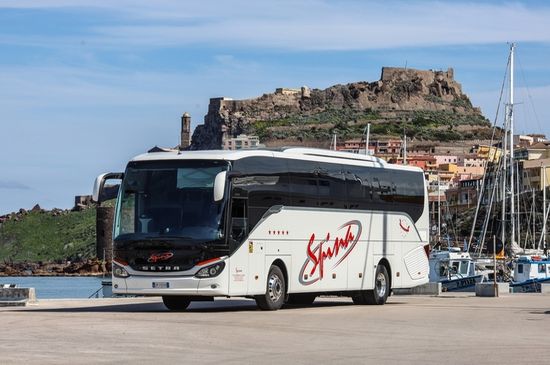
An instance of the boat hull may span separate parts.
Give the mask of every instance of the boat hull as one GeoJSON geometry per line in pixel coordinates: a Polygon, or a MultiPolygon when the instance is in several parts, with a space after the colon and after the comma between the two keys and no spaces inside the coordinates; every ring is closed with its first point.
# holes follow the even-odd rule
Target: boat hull
{"type": "Polygon", "coordinates": [[[466,292],[475,291],[475,283],[481,283],[483,275],[477,275],[473,276],[466,277],[453,279],[441,280],[442,287],[442,291],[455,292],[466,292]]]}
{"type": "Polygon", "coordinates": [[[518,293],[534,293],[541,292],[541,283],[550,283],[550,277],[546,278],[540,279],[533,279],[522,282],[514,282],[510,283],[510,287],[511,287],[513,292],[518,293]]]}

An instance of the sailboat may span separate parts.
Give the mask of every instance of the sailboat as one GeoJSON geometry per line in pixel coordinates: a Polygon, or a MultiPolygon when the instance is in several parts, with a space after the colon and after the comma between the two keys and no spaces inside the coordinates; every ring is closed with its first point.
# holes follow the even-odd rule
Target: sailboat
{"type": "MultiPolygon", "coordinates": [[[[543,226],[536,252],[528,254],[520,247],[522,223],[518,211],[520,207],[519,200],[521,193],[519,187],[518,162],[514,154],[514,55],[516,46],[514,42],[510,45],[509,62],[510,99],[505,108],[505,119],[503,137],[500,147],[502,152],[493,165],[488,164],[482,182],[482,191],[477,204],[468,244],[470,248],[476,246],[474,256],[481,257],[484,243],[491,240],[496,241],[498,235],[503,248],[500,254],[504,258],[504,248],[512,260],[507,266],[502,259],[500,266],[501,278],[508,277],[510,281],[510,286],[521,291],[540,290],[540,282],[550,280],[550,262],[548,256],[540,254],[541,248],[546,248],[546,222],[548,218],[548,211],[546,201],[546,186],[543,186],[543,226]],[[482,203],[484,207],[484,218],[480,233],[477,239],[478,246],[474,245],[474,234],[477,219],[482,215],[482,203]],[[501,218],[495,218],[498,212],[501,218]],[[511,272],[504,272],[511,267],[511,272]],[[488,233],[492,231],[493,237],[488,233]],[[498,208],[496,203],[500,203],[498,208]]],[[[546,185],[546,172],[545,168],[544,181],[546,185]]],[[[530,208],[534,209],[535,205],[533,202],[530,208]]],[[[533,231],[532,238],[536,235],[533,231]]]]}
{"type": "Polygon", "coordinates": [[[546,223],[548,220],[548,209],[546,201],[546,166],[544,166],[542,179],[543,183],[543,229],[538,244],[538,249],[530,254],[525,255],[521,255],[513,261],[513,277],[510,286],[514,292],[540,292],[542,283],[546,282],[550,283],[550,258],[547,254],[546,231],[546,223]],[[540,254],[541,245],[544,251],[543,255],[540,254]]]}

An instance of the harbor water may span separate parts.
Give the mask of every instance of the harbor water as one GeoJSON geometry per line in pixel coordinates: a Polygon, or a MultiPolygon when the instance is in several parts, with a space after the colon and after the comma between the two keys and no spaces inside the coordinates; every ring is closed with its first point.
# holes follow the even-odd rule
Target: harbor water
{"type": "Polygon", "coordinates": [[[49,277],[35,277],[31,276],[21,277],[11,277],[0,277],[0,284],[15,284],[19,287],[28,287],[35,288],[37,299],[65,299],[88,298],[101,288],[104,278],[98,277],[71,277],[67,276],[49,277]]]}

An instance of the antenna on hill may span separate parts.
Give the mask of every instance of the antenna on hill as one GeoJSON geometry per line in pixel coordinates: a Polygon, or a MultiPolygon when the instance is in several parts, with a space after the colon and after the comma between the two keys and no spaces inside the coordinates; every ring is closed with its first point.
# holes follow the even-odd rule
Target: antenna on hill
{"type": "Polygon", "coordinates": [[[368,123],[367,126],[364,131],[365,141],[365,155],[367,155],[369,154],[369,150],[368,148],[369,144],[370,132],[370,123],[368,123]]]}
{"type": "Polygon", "coordinates": [[[405,165],[409,164],[407,162],[407,138],[406,134],[404,134],[403,143],[403,164],[405,165]]]}

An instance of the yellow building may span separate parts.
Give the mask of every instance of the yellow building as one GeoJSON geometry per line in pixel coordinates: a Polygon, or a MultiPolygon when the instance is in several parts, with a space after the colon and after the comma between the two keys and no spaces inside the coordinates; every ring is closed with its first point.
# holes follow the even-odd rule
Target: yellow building
{"type": "Polygon", "coordinates": [[[479,146],[478,151],[477,153],[478,157],[485,159],[489,162],[493,162],[495,163],[499,161],[502,154],[502,150],[501,149],[497,147],[483,146],[479,146]]]}
{"type": "Polygon", "coordinates": [[[541,191],[544,185],[550,186],[550,158],[545,158],[543,159],[531,160],[523,161],[523,189],[528,190],[533,188],[541,191]],[[546,175],[546,181],[544,181],[544,175],[546,175]]]}
{"type": "Polygon", "coordinates": [[[455,164],[451,163],[448,163],[444,164],[440,164],[439,167],[439,171],[442,172],[456,174],[458,171],[458,166],[455,164]]]}

